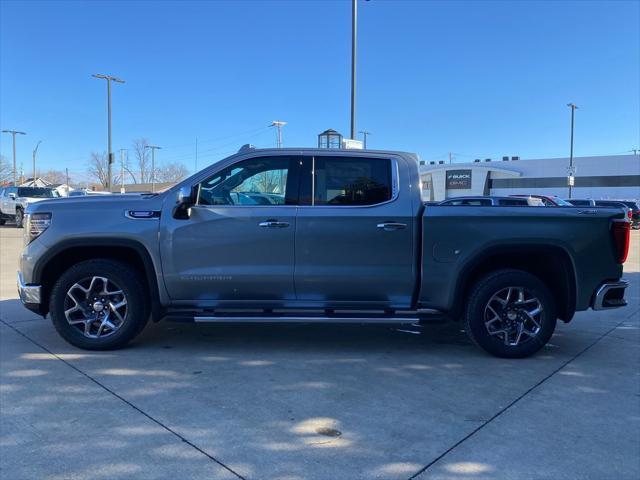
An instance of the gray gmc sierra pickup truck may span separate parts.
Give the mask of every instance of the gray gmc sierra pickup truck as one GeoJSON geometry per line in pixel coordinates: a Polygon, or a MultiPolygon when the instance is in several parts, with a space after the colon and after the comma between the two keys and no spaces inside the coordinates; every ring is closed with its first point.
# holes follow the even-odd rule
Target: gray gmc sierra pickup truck
{"type": "Polygon", "coordinates": [[[569,322],[577,310],[623,307],[626,284],[621,278],[629,243],[629,225],[620,209],[519,206],[426,206],[422,200],[418,163],[414,155],[400,152],[309,149],[243,150],[213,165],[160,194],[70,198],[29,204],[25,220],[25,249],[21,255],[18,282],[20,297],[26,307],[44,316],[50,313],[55,328],[69,343],[85,349],[111,349],[124,346],[143,329],[149,318],[204,322],[312,322],[418,324],[437,318],[461,319],[470,338],[489,353],[505,357],[525,357],[539,350],[551,337],[558,319],[569,322]]]}

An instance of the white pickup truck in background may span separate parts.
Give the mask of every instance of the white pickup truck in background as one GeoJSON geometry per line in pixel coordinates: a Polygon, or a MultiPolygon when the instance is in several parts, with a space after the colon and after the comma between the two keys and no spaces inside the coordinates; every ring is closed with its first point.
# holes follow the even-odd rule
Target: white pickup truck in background
{"type": "Polygon", "coordinates": [[[7,186],[0,189],[0,225],[5,224],[7,220],[14,221],[17,228],[22,228],[23,224],[24,213],[28,204],[47,199],[57,198],[61,196],[54,188],[40,187],[7,186]]]}

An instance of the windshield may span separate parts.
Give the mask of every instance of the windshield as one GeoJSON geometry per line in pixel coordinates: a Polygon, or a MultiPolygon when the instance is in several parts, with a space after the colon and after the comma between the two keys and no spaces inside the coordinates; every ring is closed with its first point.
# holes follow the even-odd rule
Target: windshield
{"type": "Polygon", "coordinates": [[[50,188],[30,187],[18,187],[18,197],[44,198],[55,198],[60,196],[56,190],[50,188]]]}
{"type": "Polygon", "coordinates": [[[554,197],[552,198],[555,203],[560,206],[573,206],[573,204],[557,197],[554,197]]]}

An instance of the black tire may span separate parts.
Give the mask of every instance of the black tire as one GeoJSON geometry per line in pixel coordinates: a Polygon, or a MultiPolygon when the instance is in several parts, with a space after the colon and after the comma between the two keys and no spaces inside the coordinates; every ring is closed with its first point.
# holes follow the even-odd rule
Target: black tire
{"type": "MultiPolygon", "coordinates": [[[[122,262],[105,259],[95,259],[79,263],[70,268],[61,275],[54,285],[50,297],[50,310],[53,324],[60,335],[71,344],[82,349],[93,350],[108,350],[122,348],[137,336],[144,328],[149,318],[150,309],[148,299],[147,290],[142,281],[141,275],[127,264],[122,262]],[[90,338],[83,332],[84,324],[72,325],[67,320],[64,309],[69,308],[67,294],[72,287],[95,277],[104,278],[117,287],[126,303],[126,311],[118,328],[102,336],[98,332],[98,338],[90,338]]],[[[93,307],[97,309],[96,304],[91,304],[93,292],[85,295],[89,298],[87,311],[93,307]]],[[[83,292],[76,289],[71,293],[76,297],[81,297],[83,292]]],[[[110,307],[103,307],[108,313],[115,320],[110,307]]],[[[84,317],[84,309],[77,311],[79,317],[84,317]]],[[[95,328],[101,321],[97,319],[91,325],[95,328]]]]}
{"type": "Polygon", "coordinates": [[[6,222],[6,220],[4,219],[0,219],[0,225],[4,225],[6,222]]]}
{"type": "Polygon", "coordinates": [[[555,330],[557,318],[554,298],[547,286],[536,276],[524,271],[508,269],[494,271],[481,279],[472,287],[466,309],[465,329],[468,336],[478,346],[495,356],[505,358],[524,358],[536,353],[549,341],[555,330]],[[531,299],[528,304],[515,302],[508,303],[512,286],[517,295],[520,289],[531,299]],[[536,314],[533,321],[523,310],[539,305],[541,312],[536,314]],[[527,325],[526,329],[530,333],[518,335],[519,324],[527,325]],[[500,311],[496,312],[506,297],[507,303],[500,311]],[[516,342],[516,337],[524,342],[516,342]],[[488,307],[491,300],[491,305],[494,309],[488,307]],[[512,320],[509,316],[517,317],[512,320]],[[493,334],[488,331],[491,327],[493,334]],[[535,331],[535,335],[528,334],[535,331]]]}
{"type": "Polygon", "coordinates": [[[15,223],[17,228],[23,228],[24,213],[22,209],[20,208],[16,208],[15,219],[15,223]]]}

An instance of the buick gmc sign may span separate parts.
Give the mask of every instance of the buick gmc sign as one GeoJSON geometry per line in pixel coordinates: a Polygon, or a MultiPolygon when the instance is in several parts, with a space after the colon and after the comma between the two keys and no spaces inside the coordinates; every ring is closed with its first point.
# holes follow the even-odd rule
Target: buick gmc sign
{"type": "Polygon", "coordinates": [[[469,168],[464,170],[451,170],[447,171],[446,178],[446,189],[471,189],[471,178],[472,172],[469,168]]]}

